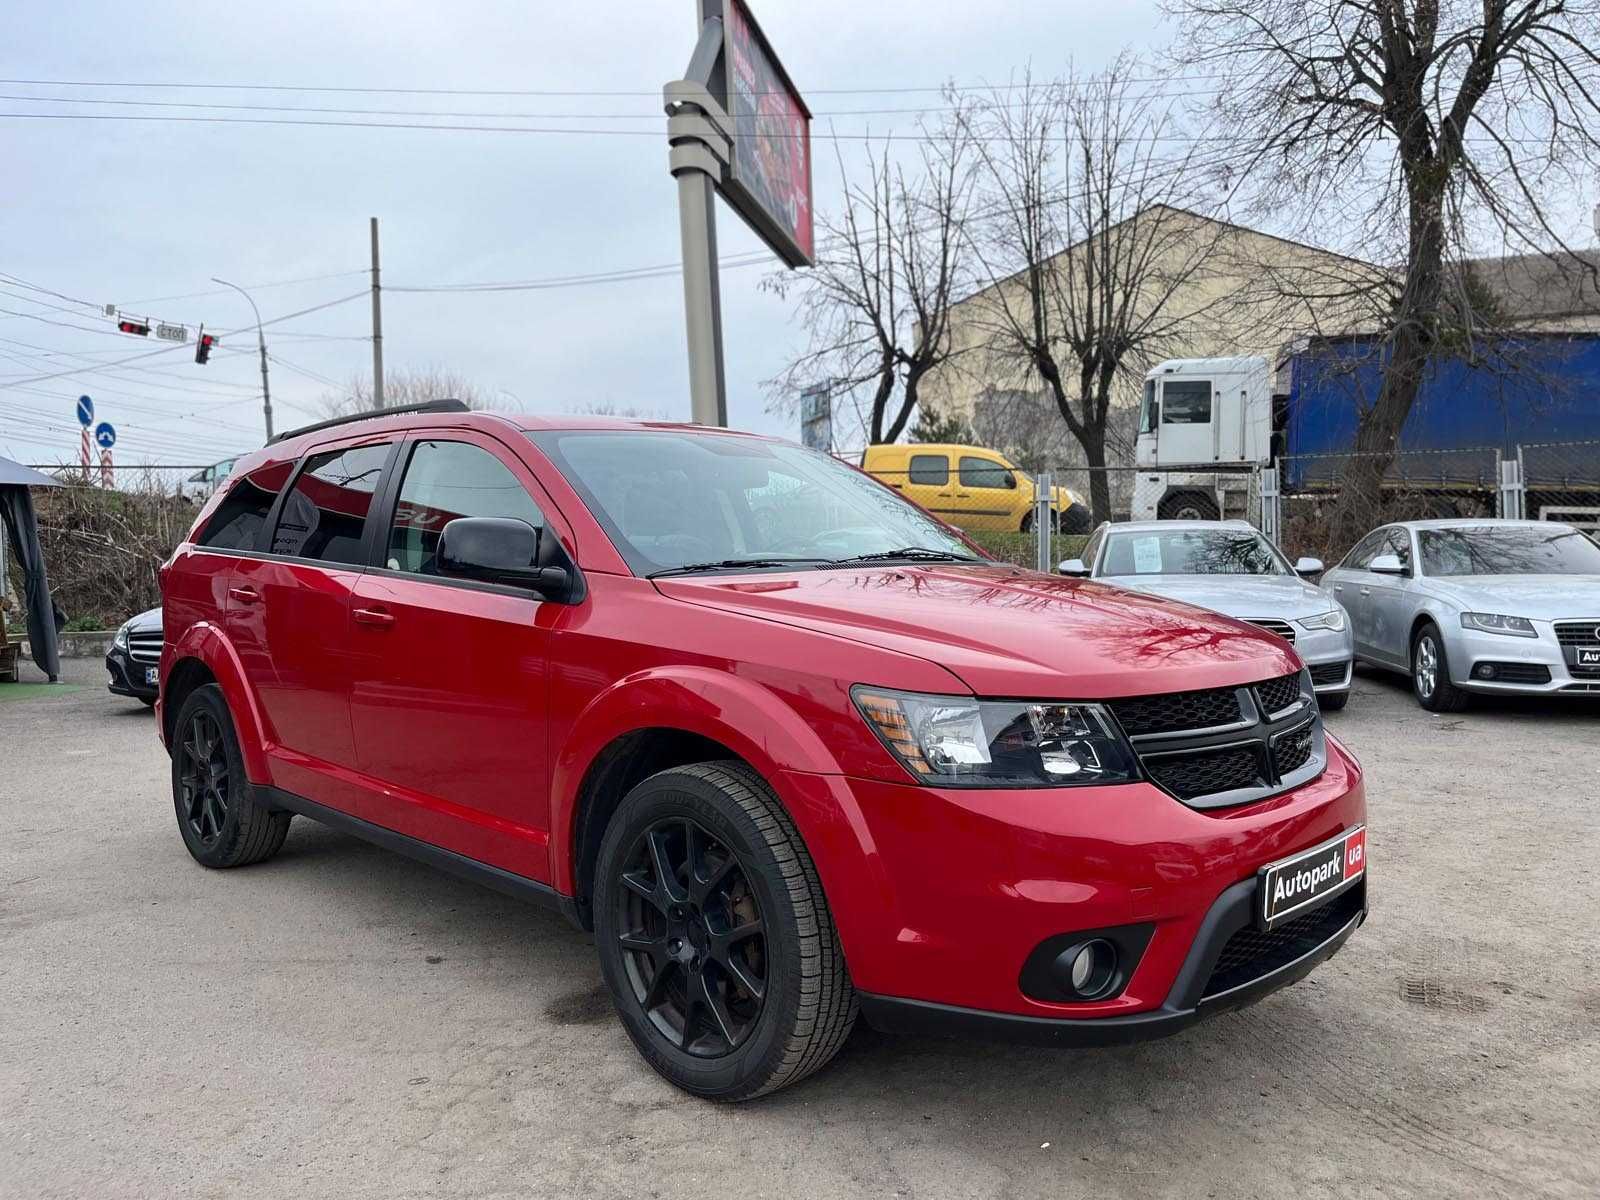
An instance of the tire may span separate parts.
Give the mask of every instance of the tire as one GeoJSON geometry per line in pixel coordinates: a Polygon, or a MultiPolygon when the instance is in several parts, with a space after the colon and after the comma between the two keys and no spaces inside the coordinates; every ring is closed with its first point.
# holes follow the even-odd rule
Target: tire
{"type": "Polygon", "coordinates": [[[231,716],[219,687],[212,683],[196,689],[186,698],[173,725],[172,780],[175,813],[184,844],[196,861],[209,868],[230,868],[252,864],[272,857],[282,847],[293,815],[289,813],[272,811],[256,803],[247,778],[231,716]]]}
{"type": "Polygon", "coordinates": [[[1089,506],[1082,504],[1072,504],[1060,517],[1061,532],[1072,535],[1085,535],[1093,530],[1093,516],[1089,506]]]}
{"type": "Polygon", "coordinates": [[[686,766],[656,773],[633,788],[614,815],[600,846],[594,903],[595,933],[602,971],[623,1025],[643,1058],[668,1081],[691,1094],[719,1101],[749,1100],[789,1085],[826,1065],[843,1045],[858,1015],[856,999],[816,868],[792,823],[765,781],[744,763],[729,761],[686,766]],[[725,935],[757,924],[758,931],[742,938],[725,935]]]}
{"type": "Polygon", "coordinates": [[[1460,712],[1468,706],[1471,696],[1451,683],[1442,637],[1435,625],[1428,623],[1423,626],[1413,638],[1411,650],[1411,679],[1414,696],[1423,708],[1436,713],[1460,712]]]}
{"type": "Polygon", "coordinates": [[[1346,706],[1349,699],[1349,691],[1344,692],[1318,695],[1317,699],[1320,710],[1324,713],[1342,711],[1346,706]]]}
{"type": "MultiPolygon", "coordinates": [[[[1027,533],[1032,532],[1034,524],[1033,512],[1031,508],[1023,517],[1020,527],[1020,532],[1027,533]]],[[[1059,513],[1053,511],[1051,515],[1051,533],[1061,533],[1061,517],[1059,513]]]]}
{"type": "Polygon", "coordinates": [[[1219,510],[1214,499],[1204,493],[1184,492],[1163,499],[1158,506],[1158,518],[1165,520],[1218,520],[1219,510]]]}

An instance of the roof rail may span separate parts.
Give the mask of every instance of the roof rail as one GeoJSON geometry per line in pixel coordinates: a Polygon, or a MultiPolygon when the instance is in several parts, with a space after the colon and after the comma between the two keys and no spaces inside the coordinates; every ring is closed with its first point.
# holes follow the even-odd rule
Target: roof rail
{"type": "Polygon", "coordinates": [[[469,405],[458,399],[439,399],[419,403],[364,411],[315,423],[277,434],[266,444],[271,445],[299,436],[363,420],[406,414],[435,413],[458,413],[471,411],[469,405]]]}

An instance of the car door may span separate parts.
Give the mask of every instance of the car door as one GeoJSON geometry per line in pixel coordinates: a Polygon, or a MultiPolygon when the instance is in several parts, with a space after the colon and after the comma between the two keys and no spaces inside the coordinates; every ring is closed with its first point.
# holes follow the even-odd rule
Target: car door
{"type": "Polygon", "coordinates": [[[397,438],[369,438],[319,446],[306,455],[274,507],[269,534],[255,556],[238,561],[229,586],[226,627],[262,713],[275,784],[302,797],[363,817],[363,792],[354,782],[355,755],[349,710],[350,598],[366,561],[372,504],[387,465],[400,446],[397,438]]]}
{"type": "Polygon", "coordinates": [[[370,819],[381,826],[526,877],[549,879],[548,828],[547,674],[552,622],[566,609],[524,589],[440,576],[433,556],[445,523],[464,516],[517,518],[545,531],[546,538],[563,536],[549,525],[552,507],[528,467],[497,439],[463,430],[410,440],[385,507],[391,510],[368,572],[356,584],[352,615],[354,635],[350,708],[360,768],[369,792],[370,819]]]}
{"type": "Polygon", "coordinates": [[[952,519],[955,515],[955,489],[949,453],[920,451],[909,456],[903,493],[908,499],[945,519],[952,519]]]}
{"type": "Polygon", "coordinates": [[[1008,530],[1021,523],[1021,514],[1017,513],[1019,488],[1015,472],[996,457],[963,454],[959,457],[955,503],[958,511],[977,529],[1008,530]]]}
{"type": "MultiPolygon", "coordinates": [[[[1388,575],[1370,572],[1370,595],[1366,598],[1373,656],[1388,665],[1409,667],[1410,624],[1417,586],[1413,575],[1388,575]]],[[[1381,555],[1394,554],[1410,570],[1414,562],[1410,531],[1402,527],[1392,527],[1377,552],[1381,555]]]]}
{"type": "Polygon", "coordinates": [[[1214,423],[1215,411],[1212,380],[1164,378],[1161,384],[1160,426],[1158,440],[1158,460],[1163,464],[1213,462],[1217,454],[1217,431],[1214,423]]]}
{"type": "Polygon", "coordinates": [[[1356,545],[1339,565],[1327,574],[1323,583],[1345,610],[1351,623],[1355,652],[1362,657],[1373,657],[1370,601],[1372,573],[1366,569],[1386,541],[1388,532],[1386,528],[1371,532],[1356,545]]]}

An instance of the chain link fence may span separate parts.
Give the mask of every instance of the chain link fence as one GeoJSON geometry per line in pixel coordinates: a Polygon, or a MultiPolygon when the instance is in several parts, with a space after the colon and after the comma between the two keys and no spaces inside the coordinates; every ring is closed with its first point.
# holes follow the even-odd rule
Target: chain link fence
{"type": "Polygon", "coordinates": [[[1600,533],[1600,441],[1570,443],[1532,443],[1519,446],[1514,464],[1507,463],[1506,482],[1508,507],[1521,510],[1506,514],[1532,519],[1560,521],[1594,533],[1600,533]]]}

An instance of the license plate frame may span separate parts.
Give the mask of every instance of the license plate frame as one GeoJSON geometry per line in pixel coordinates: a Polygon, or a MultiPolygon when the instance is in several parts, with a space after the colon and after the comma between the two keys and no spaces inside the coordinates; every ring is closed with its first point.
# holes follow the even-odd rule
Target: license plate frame
{"type": "Polygon", "coordinates": [[[1321,843],[1261,867],[1258,873],[1257,901],[1254,906],[1254,918],[1257,928],[1269,931],[1288,920],[1326,904],[1358,881],[1365,873],[1366,827],[1359,825],[1348,828],[1321,843]]]}

